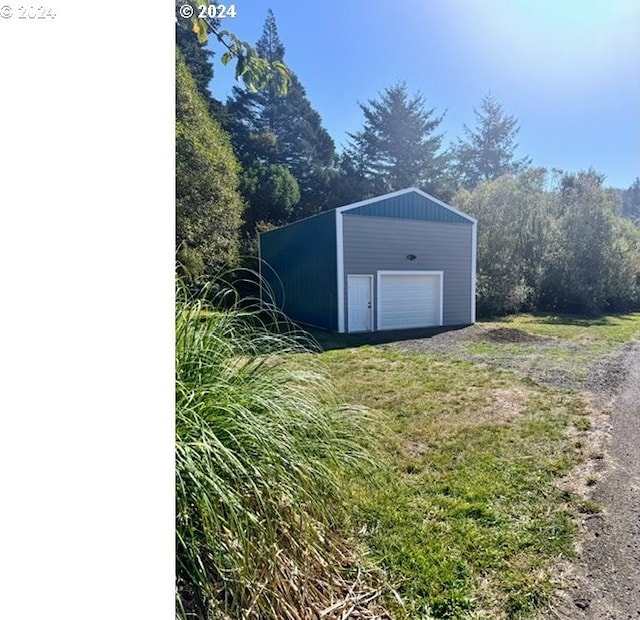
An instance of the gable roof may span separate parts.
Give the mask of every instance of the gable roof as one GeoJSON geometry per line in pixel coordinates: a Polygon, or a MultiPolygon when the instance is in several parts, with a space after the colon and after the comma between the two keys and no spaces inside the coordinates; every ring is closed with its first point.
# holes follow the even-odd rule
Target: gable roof
{"type": "Polygon", "coordinates": [[[416,188],[408,188],[336,208],[336,212],[351,215],[373,216],[448,222],[469,223],[476,223],[475,219],[434,197],[416,188]]]}

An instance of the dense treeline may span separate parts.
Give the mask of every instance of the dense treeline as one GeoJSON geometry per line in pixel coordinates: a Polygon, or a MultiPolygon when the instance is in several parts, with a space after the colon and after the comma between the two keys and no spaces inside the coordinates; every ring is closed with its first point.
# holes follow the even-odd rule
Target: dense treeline
{"type": "MultiPolygon", "coordinates": [[[[485,96],[475,112],[475,127],[464,126],[460,137],[447,143],[440,129],[444,114],[429,106],[421,93],[411,93],[403,81],[385,88],[377,98],[359,105],[363,115],[362,128],[350,134],[348,146],[339,154],[298,77],[291,71],[287,93],[268,85],[259,90],[237,85],[225,104],[211,96],[214,54],[178,25],[177,30],[177,236],[180,262],[192,277],[240,264],[242,255],[255,255],[256,231],[290,222],[330,208],[410,186],[417,187],[474,215],[479,221],[478,270],[478,311],[486,315],[526,310],[587,312],[592,313],[637,307],[640,302],[640,178],[627,189],[605,189],[603,176],[591,170],[574,173],[533,168],[530,157],[517,157],[519,124],[493,96],[485,96]]],[[[285,48],[279,36],[275,17],[270,10],[255,51],[270,63],[286,61],[285,48]]]]}
{"type": "Polygon", "coordinates": [[[558,175],[553,180],[545,169],[530,169],[517,175],[507,175],[483,183],[471,191],[463,189],[454,196],[453,205],[478,218],[478,311],[480,315],[491,315],[522,311],[560,311],[595,314],[607,311],[627,310],[640,305],[640,229],[616,214],[616,191],[603,188],[603,177],[592,171],[558,175]]]}

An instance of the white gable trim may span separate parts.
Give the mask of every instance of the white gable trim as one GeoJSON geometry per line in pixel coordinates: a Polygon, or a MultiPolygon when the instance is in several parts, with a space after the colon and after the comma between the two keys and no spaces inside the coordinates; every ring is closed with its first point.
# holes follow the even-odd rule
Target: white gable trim
{"type": "Polygon", "coordinates": [[[420,191],[413,188],[408,188],[406,189],[400,190],[383,195],[378,196],[354,203],[353,203],[339,207],[335,210],[338,212],[342,212],[348,210],[375,203],[380,201],[398,196],[414,191],[420,191]]]}
{"type": "Polygon", "coordinates": [[[434,202],[440,206],[456,214],[470,222],[475,224],[477,220],[440,200],[433,196],[417,188],[412,187],[365,200],[336,208],[336,212],[339,213],[378,202],[384,200],[410,193],[416,193],[425,198],[434,202]]]}

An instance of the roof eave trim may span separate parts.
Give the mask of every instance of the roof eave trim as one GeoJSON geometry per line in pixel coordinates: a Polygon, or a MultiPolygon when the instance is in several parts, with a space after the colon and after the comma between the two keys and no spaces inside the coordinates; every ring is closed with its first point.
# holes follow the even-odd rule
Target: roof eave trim
{"type": "Polygon", "coordinates": [[[374,197],[361,201],[342,206],[336,209],[337,212],[341,212],[353,209],[371,204],[387,199],[396,197],[414,191],[420,191],[415,188],[409,188],[400,190],[386,194],[374,197]]]}
{"type": "Polygon", "coordinates": [[[337,208],[336,211],[340,213],[378,202],[384,200],[397,197],[411,192],[416,193],[463,218],[472,223],[477,223],[477,220],[470,216],[447,204],[435,197],[415,187],[400,190],[347,205],[337,208]]]}

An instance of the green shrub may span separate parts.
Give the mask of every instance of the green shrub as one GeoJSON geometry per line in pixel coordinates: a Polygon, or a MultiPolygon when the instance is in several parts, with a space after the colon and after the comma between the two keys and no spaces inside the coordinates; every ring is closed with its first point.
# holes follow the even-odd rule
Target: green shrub
{"type": "Polygon", "coordinates": [[[195,277],[237,265],[239,258],[239,234],[244,204],[238,190],[240,178],[240,166],[235,157],[229,136],[216,120],[212,118],[180,51],[176,49],[176,119],[175,128],[176,168],[176,245],[182,276],[195,277]]]}
{"type": "Polygon", "coordinates": [[[361,438],[360,413],[341,409],[335,405],[327,379],[314,356],[304,356],[304,367],[296,353],[308,351],[311,341],[298,333],[274,333],[259,324],[256,313],[234,309],[221,311],[201,300],[178,300],[176,314],[176,441],[177,615],[182,618],[303,618],[328,595],[333,575],[337,576],[345,548],[346,517],[341,482],[345,471],[368,462],[361,438]]]}

